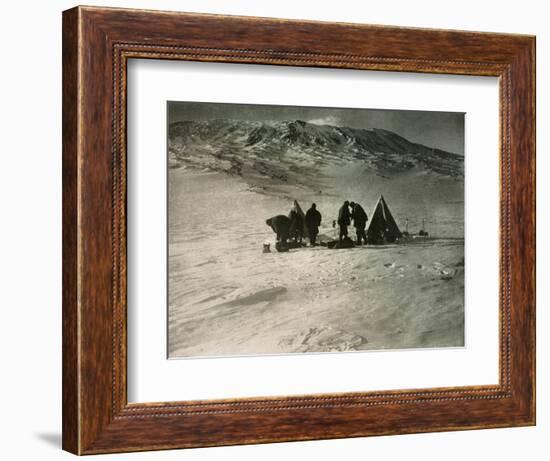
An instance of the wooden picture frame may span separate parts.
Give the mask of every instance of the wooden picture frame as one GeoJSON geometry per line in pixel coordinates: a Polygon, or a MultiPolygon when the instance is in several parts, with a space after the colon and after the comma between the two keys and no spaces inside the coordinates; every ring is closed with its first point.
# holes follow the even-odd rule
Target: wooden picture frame
{"type": "Polygon", "coordinates": [[[302,440],[535,425],[535,37],[529,36],[253,18],[87,7],[79,7],[63,12],[63,449],[76,454],[86,454],[302,440]],[[126,63],[132,58],[226,62],[487,76],[500,78],[500,337],[498,385],[320,395],[138,404],[128,404],[126,390],[126,129],[126,63]]]}

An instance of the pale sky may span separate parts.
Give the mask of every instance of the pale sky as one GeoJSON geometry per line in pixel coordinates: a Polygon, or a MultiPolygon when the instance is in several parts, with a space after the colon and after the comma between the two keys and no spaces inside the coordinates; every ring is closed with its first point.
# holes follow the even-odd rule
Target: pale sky
{"type": "Polygon", "coordinates": [[[312,123],[351,127],[356,128],[378,128],[392,131],[411,141],[464,156],[464,112],[449,112],[397,110],[334,108],[294,106],[185,102],[169,101],[167,107],[168,123],[185,120],[195,120],[226,119],[256,121],[275,120],[273,121],[301,120],[312,123]]]}

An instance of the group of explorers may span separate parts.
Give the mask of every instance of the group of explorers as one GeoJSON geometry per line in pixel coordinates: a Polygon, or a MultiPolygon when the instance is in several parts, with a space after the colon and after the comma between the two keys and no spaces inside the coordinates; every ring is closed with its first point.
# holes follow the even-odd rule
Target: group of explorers
{"type": "MultiPolygon", "coordinates": [[[[296,201],[288,216],[282,215],[278,215],[266,220],[266,224],[277,234],[277,248],[279,251],[282,246],[287,246],[289,241],[297,246],[303,246],[302,241],[306,233],[312,247],[317,245],[317,238],[322,219],[322,214],[318,211],[314,202],[304,215],[296,201]]],[[[368,217],[366,212],[360,204],[346,200],[340,208],[338,214],[338,219],[333,221],[333,228],[338,224],[339,228],[339,241],[341,244],[343,240],[349,240],[348,233],[348,228],[352,222],[355,228],[357,240],[355,245],[367,244],[367,238],[365,230],[368,217]]]]}

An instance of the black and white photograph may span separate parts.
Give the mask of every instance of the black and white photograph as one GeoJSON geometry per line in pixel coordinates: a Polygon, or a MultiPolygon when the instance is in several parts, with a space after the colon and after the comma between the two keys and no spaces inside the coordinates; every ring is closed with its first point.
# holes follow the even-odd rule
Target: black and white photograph
{"type": "Polygon", "coordinates": [[[391,349],[461,347],[465,346],[464,275],[464,113],[212,103],[169,101],[167,105],[168,193],[168,357],[173,358],[340,352],[391,349]]]}

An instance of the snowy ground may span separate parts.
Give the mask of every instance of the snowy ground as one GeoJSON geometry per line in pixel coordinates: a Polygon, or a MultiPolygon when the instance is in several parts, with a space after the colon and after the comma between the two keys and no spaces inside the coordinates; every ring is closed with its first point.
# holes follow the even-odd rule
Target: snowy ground
{"type": "MultiPolygon", "coordinates": [[[[264,220],[276,214],[287,213],[295,197],[300,201],[305,211],[314,200],[323,215],[322,235],[326,240],[335,236],[331,225],[342,199],[328,189],[324,196],[290,187],[277,191],[259,191],[237,177],[225,174],[184,168],[169,169],[169,353],[172,357],[240,355],[458,346],[464,345],[464,272],[463,201],[453,202],[457,192],[432,184],[439,199],[427,204],[425,197],[434,195],[429,182],[425,181],[421,192],[412,189],[407,200],[385,195],[396,220],[403,227],[403,216],[406,212],[410,223],[418,223],[425,215],[432,224],[433,239],[396,245],[360,247],[346,250],[330,250],[324,247],[298,249],[285,253],[262,253],[262,243],[274,240],[274,235],[264,220]],[[411,208],[411,203],[417,203],[420,209],[411,208]]],[[[394,186],[349,180],[344,192],[348,198],[365,197],[361,202],[370,215],[379,191],[394,186]]]]}

